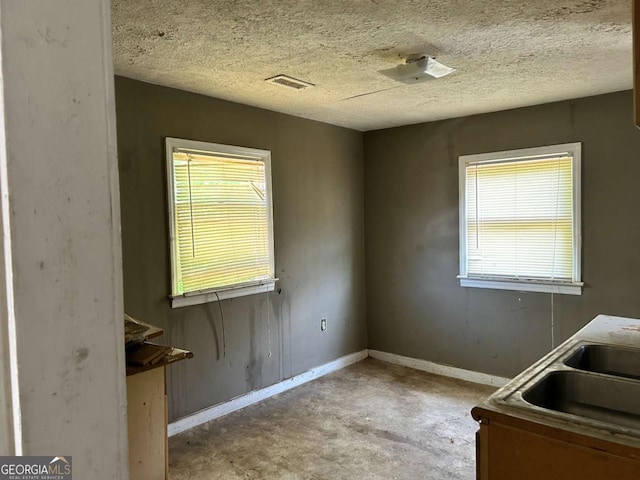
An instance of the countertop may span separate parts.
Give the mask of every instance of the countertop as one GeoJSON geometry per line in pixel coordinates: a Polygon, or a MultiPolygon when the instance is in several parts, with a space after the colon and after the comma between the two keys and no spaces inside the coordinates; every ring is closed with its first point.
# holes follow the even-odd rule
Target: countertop
{"type": "Polygon", "coordinates": [[[627,318],[605,315],[599,315],[574,335],[524,371],[477,406],[472,411],[473,417],[480,422],[487,421],[495,414],[506,416],[560,431],[564,431],[636,448],[640,448],[640,431],[605,424],[585,418],[580,418],[564,415],[559,415],[541,408],[533,408],[523,400],[521,394],[551,371],[553,366],[583,344],[606,344],[640,349],[640,319],[627,318]]]}

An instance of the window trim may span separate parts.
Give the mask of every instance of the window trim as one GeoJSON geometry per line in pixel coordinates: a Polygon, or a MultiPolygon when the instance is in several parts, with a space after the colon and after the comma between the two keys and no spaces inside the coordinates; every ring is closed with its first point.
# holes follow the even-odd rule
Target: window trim
{"type": "Polygon", "coordinates": [[[581,248],[582,242],[581,233],[581,142],[568,143],[521,149],[459,156],[459,249],[460,273],[457,277],[460,281],[460,287],[486,288],[494,289],[581,295],[584,284],[581,280],[581,248]],[[572,180],[573,220],[573,269],[571,281],[556,281],[549,279],[533,279],[511,278],[491,275],[483,276],[468,276],[467,271],[466,196],[466,168],[469,163],[505,162],[511,159],[515,160],[530,157],[554,156],[560,154],[569,154],[572,158],[573,176],[572,180]]]}
{"type": "Polygon", "coordinates": [[[275,262],[271,168],[271,151],[250,148],[170,137],[165,137],[165,148],[167,179],[167,194],[169,218],[170,265],[171,271],[171,307],[176,308],[200,304],[259,293],[273,291],[278,280],[275,276],[275,262]],[[253,282],[179,294],[174,294],[178,279],[177,273],[179,266],[177,247],[175,236],[175,208],[174,204],[175,186],[173,167],[173,153],[175,149],[182,149],[198,151],[209,153],[253,158],[264,163],[265,169],[265,179],[267,194],[267,216],[270,268],[274,278],[261,280],[253,282]]]}

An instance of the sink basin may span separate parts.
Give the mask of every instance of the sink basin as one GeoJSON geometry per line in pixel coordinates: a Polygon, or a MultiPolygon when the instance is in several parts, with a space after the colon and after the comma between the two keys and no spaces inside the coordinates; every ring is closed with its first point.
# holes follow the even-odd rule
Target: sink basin
{"type": "Polygon", "coordinates": [[[522,397],[526,402],[542,408],[573,415],[637,430],[640,429],[640,382],[620,378],[599,376],[581,372],[559,371],[552,371],[523,393],[522,397]]]}
{"type": "Polygon", "coordinates": [[[606,345],[585,345],[581,347],[565,361],[565,365],[582,370],[636,379],[640,379],[640,349],[632,349],[606,345]]]}

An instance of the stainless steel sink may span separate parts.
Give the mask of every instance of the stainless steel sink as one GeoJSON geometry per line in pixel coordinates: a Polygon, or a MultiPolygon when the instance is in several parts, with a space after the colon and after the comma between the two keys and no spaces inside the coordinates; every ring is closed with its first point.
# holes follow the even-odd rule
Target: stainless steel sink
{"type": "Polygon", "coordinates": [[[476,411],[488,410],[584,435],[596,437],[608,441],[612,439],[619,443],[640,448],[640,319],[627,319],[603,315],[599,317],[572,337],[525,370],[486,400],[476,411]]]}
{"type": "Polygon", "coordinates": [[[523,393],[522,397],[526,402],[542,408],[619,426],[640,430],[640,382],[621,378],[601,376],[583,372],[571,371],[552,371],[523,393]]]}
{"type": "Polygon", "coordinates": [[[608,345],[591,345],[582,346],[564,362],[567,366],[578,369],[587,371],[636,379],[640,379],[640,349],[634,349],[619,347],[608,345]]]}

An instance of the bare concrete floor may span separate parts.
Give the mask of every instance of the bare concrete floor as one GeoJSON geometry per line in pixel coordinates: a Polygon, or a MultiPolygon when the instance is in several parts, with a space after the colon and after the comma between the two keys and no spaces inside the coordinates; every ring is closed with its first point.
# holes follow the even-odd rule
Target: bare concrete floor
{"type": "Polygon", "coordinates": [[[357,364],[171,438],[170,443],[170,480],[203,479],[294,479],[317,480],[342,479],[418,480],[423,479],[475,479],[475,433],[477,426],[468,413],[475,404],[492,392],[492,388],[433,375],[369,359],[357,364]]]}

